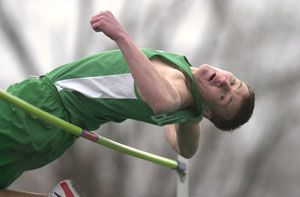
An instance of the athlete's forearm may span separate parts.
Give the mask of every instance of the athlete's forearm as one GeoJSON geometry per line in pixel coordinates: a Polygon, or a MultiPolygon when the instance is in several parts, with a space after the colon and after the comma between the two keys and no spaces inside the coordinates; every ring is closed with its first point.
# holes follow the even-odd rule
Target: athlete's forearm
{"type": "Polygon", "coordinates": [[[200,138],[200,126],[199,122],[189,121],[187,121],[176,125],[177,127],[176,129],[177,139],[182,155],[188,158],[190,158],[197,152],[199,144],[200,138]]]}
{"type": "Polygon", "coordinates": [[[190,158],[197,152],[200,139],[200,124],[197,122],[188,121],[179,124],[167,125],[163,127],[165,136],[166,136],[167,140],[171,145],[176,152],[182,156],[186,158],[190,158]]]}
{"type": "Polygon", "coordinates": [[[172,125],[167,125],[163,126],[163,131],[166,138],[166,139],[173,149],[179,154],[180,154],[180,150],[178,144],[176,130],[176,125],[174,124],[170,124],[172,125]]]}

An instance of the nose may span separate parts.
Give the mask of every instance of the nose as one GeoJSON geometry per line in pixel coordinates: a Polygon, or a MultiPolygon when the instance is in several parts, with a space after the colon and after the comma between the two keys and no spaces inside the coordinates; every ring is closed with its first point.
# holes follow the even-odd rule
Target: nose
{"type": "Polygon", "coordinates": [[[230,85],[229,82],[226,77],[223,76],[219,78],[217,82],[217,86],[226,89],[224,90],[229,90],[230,89],[230,85]]]}

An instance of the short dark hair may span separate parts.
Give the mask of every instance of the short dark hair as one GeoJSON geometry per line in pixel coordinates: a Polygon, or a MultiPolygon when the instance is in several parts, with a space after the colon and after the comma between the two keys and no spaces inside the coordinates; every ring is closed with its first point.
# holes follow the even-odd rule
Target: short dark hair
{"type": "Polygon", "coordinates": [[[226,131],[231,131],[238,128],[245,123],[250,119],[253,113],[255,102],[255,94],[253,89],[246,83],[245,84],[247,87],[249,92],[249,96],[243,99],[242,104],[240,108],[234,117],[228,120],[223,118],[216,113],[214,112],[212,113],[212,117],[210,120],[215,126],[221,130],[226,131]]]}

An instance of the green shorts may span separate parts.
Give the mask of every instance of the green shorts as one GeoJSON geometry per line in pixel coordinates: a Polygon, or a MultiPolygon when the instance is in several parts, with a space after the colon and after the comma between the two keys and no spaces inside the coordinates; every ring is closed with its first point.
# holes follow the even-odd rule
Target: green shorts
{"type": "MultiPolygon", "coordinates": [[[[15,107],[0,100],[0,188],[6,188],[25,171],[35,169],[43,166],[51,162],[59,157],[73,144],[77,137],[72,135],[20,110],[15,107]]],[[[7,91],[8,92],[28,102],[41,109],[67,121],[69,121],[69,115],[66,109],[65,109],[55,88],[52,84],[48,83],[46,79],[42,78],[43,79],[29,79],[17,84],[10,86],[7,91]]]]}

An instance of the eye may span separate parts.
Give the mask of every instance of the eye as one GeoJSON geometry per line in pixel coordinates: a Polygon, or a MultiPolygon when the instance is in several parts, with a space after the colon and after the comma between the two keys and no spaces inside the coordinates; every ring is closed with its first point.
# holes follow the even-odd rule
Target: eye
{"type": "Polygon", "coordinates": [[[236,80],[237,79],[233,79],[231,82],[231,86],[233,86],[235,84],[236,80]]]}
{"type": "Polygon", "coordinates": [[[224,94],[226,93],[222,93],[220,99],[221,101],[224,100],[226,95],[224,94]]]}

